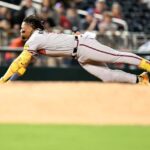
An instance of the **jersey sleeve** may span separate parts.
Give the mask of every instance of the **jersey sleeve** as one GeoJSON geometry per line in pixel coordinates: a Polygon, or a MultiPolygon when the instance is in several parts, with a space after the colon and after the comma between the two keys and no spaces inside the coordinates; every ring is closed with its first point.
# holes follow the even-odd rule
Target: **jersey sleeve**
{"type": "Polygon", "coordinates": [[[34,34],[33,32],[33,34],[26,42],[24,46],[24,49],[30,51],[28,52],[32,53],[33,56],[38,54],[37,51],[39,48],[41,44],[41,37],[36,33],[34,34]]]}

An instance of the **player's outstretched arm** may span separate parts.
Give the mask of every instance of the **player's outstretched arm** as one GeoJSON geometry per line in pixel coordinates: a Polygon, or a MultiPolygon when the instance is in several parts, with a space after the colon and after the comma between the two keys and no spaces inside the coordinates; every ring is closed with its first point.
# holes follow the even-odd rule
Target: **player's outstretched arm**
{"type": "Polygon", "coordinates": [[[0,80],[0,83],[4,83],[8,81],[15,73],[18,73],[20,76],[24,74],[26,70],[26,68],[30,62],[31,58],[32,58],[32,54],[27,50],[24,50],[12,63],[5,74],[4,75],[0,80]]]}

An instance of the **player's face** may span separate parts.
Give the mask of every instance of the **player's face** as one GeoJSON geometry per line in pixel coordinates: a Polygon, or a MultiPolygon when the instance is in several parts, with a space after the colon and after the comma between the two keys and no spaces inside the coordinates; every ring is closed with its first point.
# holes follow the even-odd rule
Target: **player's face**
{"type": "Polygon", "coordinates": [[[33,29],[31,25],[25,22],[23,22],[21,26],[21,31],[20,29],[21,37],[24,41],[28,40],[32,33],[34,29],[33,29]]]}

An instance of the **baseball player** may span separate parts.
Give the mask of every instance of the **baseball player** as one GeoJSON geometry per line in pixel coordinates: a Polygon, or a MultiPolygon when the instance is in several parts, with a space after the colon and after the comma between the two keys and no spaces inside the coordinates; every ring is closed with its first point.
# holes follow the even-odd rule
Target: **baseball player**
{"type": "Polygon", "coordinates": [[[49,56],[54,57],[66,57],[70,56],[75,58],[83,68],[93,75],[100,79],[104,82],[120,82],[136,84],[134,83],[140,83],[149,84],[149,77],[147,72],[150,72],[150,62],[132,53],[122,52],[117,51],[98,42],[93,36],[75,35],[60,34],[54,33],[49,33],[45,31],[40,19],[36,16],[32,15],[25,18],[21,26],[21,35],[22,39],[26,41],[24,47],[23,51],[12,63],[2,78],[1,76],[0,82],[2,83],[6,82],[10,80],[15,80],[19,76],[24,74],[28,65],[33,57],[40,54],[49,56]],[[131,64],[137,66],[142,69],[147,70],[143,74],[138,76],[133,74],[127,73],[123,71],[119,70],[112,70],[107,67],[107,63],[122,63],[131,64]]]}

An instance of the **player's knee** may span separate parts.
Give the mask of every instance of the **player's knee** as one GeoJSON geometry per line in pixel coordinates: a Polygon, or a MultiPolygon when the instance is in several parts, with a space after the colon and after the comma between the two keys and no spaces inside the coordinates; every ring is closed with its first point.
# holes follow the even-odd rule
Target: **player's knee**
{"type": "Polygon", "coordinates": [[[27,66],[29,63],[31,59],[32,55],[30,52],[24,50],[20,55],[17,60],[16,60],[19,66],[19,68],[22,68],[23,66],[23,68],[27,66]]]}
{"type": "Polygon", "coordinates": [[[115,78],[116,79],[115,75],[110,73],[111,74],[106,75],[102,77],[100,77],[101,80],[106,83],[109,82],[114,82],[115,78]]]}

